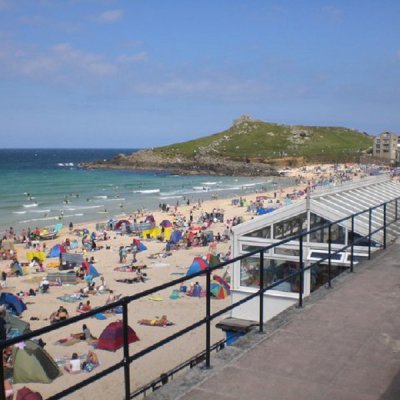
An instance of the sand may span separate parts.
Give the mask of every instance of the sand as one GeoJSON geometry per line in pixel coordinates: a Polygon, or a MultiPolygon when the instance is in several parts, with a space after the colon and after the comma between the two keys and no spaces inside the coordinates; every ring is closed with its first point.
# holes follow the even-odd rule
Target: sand
{"type": "MultiPolygon", "coordinates": [[[[111,238],[106,241],[98,241],[97,246],[110,246],[87,254],[96,258],[95,267],[104,277],[108,285],[114,292],[123,296],[130,295],[172,280],[185,274],[194,257],[208,254],[208,247],[195,247],[188,249],[173,250],[171,256],[154,260],[149,259],[149,255],[163,251],[166,244],[155,240],[142,240],[149,250],[137,254],[137,265],[147,264],[146,272],[149,279],[144,283],[125,284],[114,282],[118,279],[133,277],[133,273],[114,271],[114,267],[119,266],[118,248],[122,245],[129,245],[132,241],[132,236],[120,235],[110,232],[111,238]]],[[[169,296],[173,287],[159,293],[163,300],[155,302],[145,297],[129,305],[128,322],[141,340],[130,345],[131,355],[191,324],[204,317],[206,302],[205,298],[194,298],[186,296],[177,300],[170,300],[169,296]],[[143,326],[138,324],[139,319],[153,319],[165,314],[174,325],[166,327],[143,326]]],[[[205,331],[202,327],[136,361],[131,364],[131,390],[138,388],[196,354],[205,349],[205,331]]],[[[77,303],[65,303],[56,298],[65,294],[72,294],[87,285],[82,284],[58,287],[52,286],[48,293],[24,298],[28,308],[22,315],[22,319],[29,322],[33,330],[49,324],[48,317],[63,304],[71,316],[76,315],[77,303]]],[[[287,194],[297,190],[304,190],[308,183],[315,184],[318,180],[331,176],[336,176],[337,181],[355,174],[359,177],[363,174],[359,166],[353,164],[351,172],[345,175],[334,170],[332,166],[324,166],[322,170],[317,165],[305,169],[292,169],[285,172],[290,176],[299,177],[299,185],[278,192],[275,200],[274,193],[256,193],[246,196],[247,205],[258,196],[267,196],[273,201],[265,206],[276,205],[276,199],[281,202],[287,194]]],[[[101,365],[89,373],[84,372],[74,375],[65,372],[50,384],[31,383],[14,385],[15,392],[24,385],[39,391],[45,398],[102,370],[121,360],[123,356],[121,349],[114,353],[102,350],[95,350],[99,358],[101,365]]],[[[231,204],[231,199],[212,199],[199,205],[180,205],[177,211],[188,219],[191,209],[196,222],[202,211],[210,212],[215,208],[224,210],[225,223],[213,223],[210,228],[216,236],[218,232],[222,235],[229,220],[238,217],[248,220],[255,217],[244,208],[231,204]]],[[[116,372],[91,385],[70,395],[68,399],[93,399],[124,398],[124,377],[123,368],[116,372]]],[[[84,354],[92,349],[84,340],[68,347],[55,344],[56,340],[81,331],[82,322],[50,333],[41,337],[47,343],[45,348],[55,359],[68,358],[74,353],[84,354]]],[[[37,289],[40,281],[46,274],[33,272],[20,278],[8,277],[7,286],[3,291],[12,292],[27,291],[31,288],[37,289]]],[[[121,319],[123,315],[115,315],[103,320],[92,318],[85,321],[94,336],[98,337],[106,326],[111,322],[121,319]]],[[[61,243],[67,238],[81,240],[68,232],[68,227],[64,227],[57,239],[45,242],[49,250],[55,243],[61,243]]],[[[91,295],[89,299],[93,307],[104,305],[108,295],[91,295]]],[[[212,312],[230,305],[230,297],[223,300],[212,299],[212,312]]],[[[152,212],[157,224],[164,219],[172,219],[173,215],[156,210],[152,212]]],[[[217,243],[217,253],[226,254],[230,248],[230,242],[217,243]]],[[[19,261],[26,262],[26,249],[22,245],[16,245],[19,261]]],[[[222,330],[214,328],[212,332],[212,343],[224,337],[222,330]]],[[[0,261],[0,269],[4,270],[9,266],[10,261],[0,261]]],[[[95,223],[82,225],[91,231],[95,230],[95,223]]],[[[199,281],[204,288],[205,278],[201,277],[199,281]]],[[[224,315],[214,321],[213,325],[223,318],[229,315],[224,315]]],[[[129,263],[133,256],[128,255],[129,263]]]]}

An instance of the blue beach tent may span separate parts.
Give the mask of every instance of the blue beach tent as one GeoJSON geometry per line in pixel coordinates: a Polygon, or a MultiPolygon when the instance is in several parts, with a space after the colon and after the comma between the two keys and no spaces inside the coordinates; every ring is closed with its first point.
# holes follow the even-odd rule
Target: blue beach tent
{"type": "Polygon", "coordinates": [[[99,277],[100,275],[96,268],[95,268],[93,264],[90,264],[89,267],[89,275],[93,276],[92,277],[92,278],[99,277]]]}
{"type": "Polygon", "coordinates": [[[175,244],[179,242],[182,238],[182,232],[178,230],[174,231],[173,231],[170,237],[170,243],[175,244]]]}
{"type": "Polygon", "coordinates": [[[8,310],[13,314],[19,316],[23,311],[27,309],[26,305],[25,304],[20,298],[15,295],[11,293],[1,293],[0,296],[0,303],[1,305],[5,305],[7,310],[8,310]]]}

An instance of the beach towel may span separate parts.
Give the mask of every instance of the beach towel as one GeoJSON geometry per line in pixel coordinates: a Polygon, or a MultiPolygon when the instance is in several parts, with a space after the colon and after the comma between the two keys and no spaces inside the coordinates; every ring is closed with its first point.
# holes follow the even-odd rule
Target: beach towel
{"type": "Polygon", "coordinates": [[[75,344],[80,342],[80,339],[76,338],[71,336],[72,337],[62,338],[60,339],[55,342],[54,341],[54,345],[71,346],[75,344]]]}
{"type": "Polygon", "coordinates": [[[151,295],[147,297],[149,300],[156,301],[163,301],[163,299],[160,295],[156,294],[152,294],[154,295],[151,295]]]}
{"type": "Polygon", "coordinates": [[[171,293],[169,297],[170,299],[175,300],[182,298],[184,296],[183,293],[181,293],[178,289],[174,289],[171,293]]]}
{"type": "Polygon", "coordinates": [[[74,294],[70,295],[63,295],[56,298],[64,302],[71,303],[76,302],[82,300],[82,296],[79,294],[74,294]]]}

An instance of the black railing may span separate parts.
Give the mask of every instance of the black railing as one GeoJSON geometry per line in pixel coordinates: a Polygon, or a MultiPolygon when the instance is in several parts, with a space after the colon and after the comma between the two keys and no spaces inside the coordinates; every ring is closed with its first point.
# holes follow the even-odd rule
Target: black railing
{"type": "MultiPolygon", "coordinates": [[[[88,385],[122,368],[124,369],[124,385],[125,399],[131,398],[130,364],[142,357],[172,341],[203,325],[206,325],[205,351],[201,354],[207,368],[211,367],[210,354],[216,346],[211,344],[211,323],[214,319],[255,298],[259,297],[259,331],[263,331],[263,319],[265,292],[273,289],[277,286],[298,276],[300,281],[298,297],[298,305],[302,308],[303,302],[304,273],[313,267],[328,261],[328,287],[331,287],[332,276],[331,271],[332,256],[350,248],[351,255],[350,262],[350,272],[354,271],[354,246],[368,238],[368,256],[371,257],[372,236],[383,230],[383,248],[386,249],[387,235],[387,228],[397,221],[398,212],[397,211],[398,199],[394,199],[335,221],[327,223],[309,230],[250,252],[197,273],[182,277],[133,295],[124,297],[115,302],[89,311],[84,314],[78,315],[20,336],[0,341],[0,350],[2,351],[9,346],[64,327],[91,317],[99,313],[113,309],[118,306],[122,306],[123,312],[123,359],[111,366],[47,398],[53,400],[63,398],[88,385]],[[205,317],[159,341],[131,355],[129,351],[128,334],[128,305],[137,300],[160,291],[182,283],[206,273],[206,304],[205,317]],[[212,272],[218,269],[259,254],[259,287],[257,291],[238,301],[211,314],[211,300],[210,285],[212,272]],[[264,282],[264,253],[270,249],[298,240],[299,252],[299,270],[294,272],[283,278],[266,286],[264,282]],[[304,267],[303,241],[306,236],[324,229],[328,229],[328,253],[326,257],[321,258],[316,262],[304,267]],[[331,234],[331,226],[337,224],[344,223],[350,221],[351,232],[350,243],[332,251],[331,234]],[[368,226],[368,234],[354,240],[355,218],[367,213],[369,217],[368,226]],[[372,223],[373,211],[383,207],[382,226],[372,231],[372,223]],[[387,204],[395,203],[394,219],[390,222],[387,221],[387,204]]],[[[1,398],[4,399],[4,370],[3,363],[0,363],[0,390],[1,398]]]]}

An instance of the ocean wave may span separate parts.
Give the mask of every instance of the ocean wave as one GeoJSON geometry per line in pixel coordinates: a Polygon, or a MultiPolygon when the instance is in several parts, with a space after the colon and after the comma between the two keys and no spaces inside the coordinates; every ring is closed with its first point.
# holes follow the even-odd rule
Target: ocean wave
{"type": "Polygon", "coordinates": [[[80,216],[84,216],[84,214],[82,213],[79,213],[75,214],[66,215],[58,216],[53,216],[40,218],[36,218],[20,221],[19,222],[20,224],[24,224],[34,222],[44,221],[59,220],[63,220],[63,219],[75,217],[80,216]]]}
{"type": "Polygon", "coordinates": [[[91,209],[100,208],[105,206],[103,205],[97,205],[93,206],[82,206],[66,207],[60,210],[71,211],[80,210],[91,209]]]}
{"type": "Polygon", "coordinates": [[[93,198],[98,199],[106,199],[109,197],[106,195],[100,195],[98,196],[93,196],[93,198]]]}
{"type": "Polygon", "coordinates": [[[11,213],[16,214],[26,214],[27,211],[14,211],[11,213]]]}
{"type": "Polygon", "coordinates": [[[42,209],[36,209],[34,210],[29,210],[29,213],[48,213],[52,210],[49,209],[40,210],[42,209]]]}
{"type": "Polygon", "coordinates": [[[160,195],[160,200],[175,199],[183,198],[183,196],[181,195],[169,195],[171,196],[165,195],[167,196],[162,195],[161,197],[160,195]]]}
{"type": "Polygon", "coordinates": [[[107,201],[125,201],[125,198],[109,198],[107,199],[105,200],[107,201]]]}
{"type": "Polygon", "coordinates": [[[207,186],[210,185],[215,185],[219,183],[220,182],[215,182],[211,181],[213,182],[202,182],[202,184],[207,186]]]}
{"type": "Polygon", "coordinates": [[[36,203],[31,203],[29,204],[23,204],[23,207],[27,208],[36,207],[40,204],[36,203]]]}
{"type": "Polygon", "coordinates": [[[73,167],[74,165],[74,163],[73,162],[70,162],[66,163],[57,163],[57,166],[62,167],[73,167]]]}
{"type": "Polygon", "coordinates": [[[159,193],[160,191],[160,189],[149,189],[147,190],[143,190],[133,191],[133,193],[140,193],[144,194],[159,193]]]}

